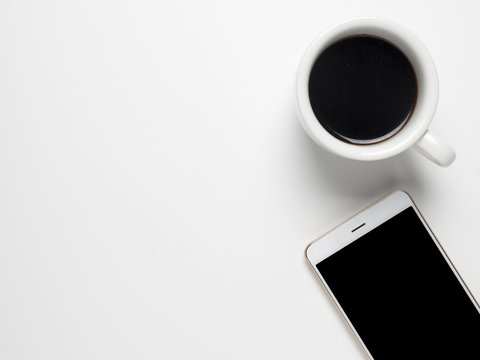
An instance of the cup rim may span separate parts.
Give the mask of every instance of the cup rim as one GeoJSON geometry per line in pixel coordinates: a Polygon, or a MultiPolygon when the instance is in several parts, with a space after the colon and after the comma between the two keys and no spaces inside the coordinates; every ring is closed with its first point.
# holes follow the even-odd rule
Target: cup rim
{"type": "Polygon", "coordinates": [[[415,34],[403,26],[393,21],[377,17],[364,17],[345,20],[328,28],[315,39],[306,51],[300,63],[297,74],[296,91],[298,117],[305,130],[317,144],[332,152],[345,157],[357,160],[375,160],[391,157],[405,150],[417,142],[426,132],[435,112],[438,100],[438,77],[435,65],[431,56],[426,47],[415,34]],[[382,38],[394,44],[408,57],[415,71],[418,86],[417,103],[414,111],[407,123],[400,131],[391,137],[380,142],[368,145],[347,143],[335,137],[321,126],[314,113],[310,103],[308,87],[310,73],[314,63],[322,51],[333,43],[344,38],[357,35],[370,35],[382,38]]]}

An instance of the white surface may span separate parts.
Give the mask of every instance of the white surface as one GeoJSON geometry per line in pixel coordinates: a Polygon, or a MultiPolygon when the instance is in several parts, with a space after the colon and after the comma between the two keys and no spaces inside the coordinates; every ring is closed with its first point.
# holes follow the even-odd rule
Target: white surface
{"type": "Polygon", "coordinates": [[[362,352],[309,268],[302,252],[309,241],[397,187],[408,190],[476,297],[480,299],[480,229],[478,225],[480,194],[478,86],[480,80],[479,5],[473,1],[448,3],[392,2],[246,1],[237,3],[222,1],[157,2],[151,1],[0,1],[0,359],[180,359],[187,358],[234,359],[362,359],[362,352]],[[440,81],[439,107],[430,129],[454,146],[458,160],[444,170],[413,151],[375,164],[341,160],[321,150],[309,140],[295,117],[294,85],[296,68],[305,48],[324,27],[350,16],[381,15],[406,25],[424,41],[437,64],[440,81]]]}

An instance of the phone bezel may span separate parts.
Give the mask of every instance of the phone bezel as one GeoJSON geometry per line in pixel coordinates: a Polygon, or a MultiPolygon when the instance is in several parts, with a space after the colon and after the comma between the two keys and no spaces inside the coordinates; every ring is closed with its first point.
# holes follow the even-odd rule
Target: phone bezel
{"type": "Polygon", "coordinates": [[[461,277],[441,245],[431,230],[409,195],[405,192],[400,190],[391,194],[350,218],[326,234],[315,240],[307,246],[305,253],[310,265],[347,324],[353,333],[368,357],[373,360],[373,358],[354,327],[350,321],[327,284],[318,270],[316,264],[353,242],[391,218],[409,207],[413,208],[419,218],[432,239],[476,308],[480,313],[480,307],[461,277]]]}

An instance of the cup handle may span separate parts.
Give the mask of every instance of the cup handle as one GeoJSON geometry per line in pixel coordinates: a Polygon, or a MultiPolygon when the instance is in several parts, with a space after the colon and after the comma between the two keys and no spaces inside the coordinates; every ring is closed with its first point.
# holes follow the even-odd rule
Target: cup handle
{"type": "Polygon", "coordinates": [[[427,130],[421,139],[414,145],[415,149],[430,160],[439,165],[443,167],[449,166],[455,159],[456,155],[454,150],[443,140],[434,135],[428,130],[427,130]]]}

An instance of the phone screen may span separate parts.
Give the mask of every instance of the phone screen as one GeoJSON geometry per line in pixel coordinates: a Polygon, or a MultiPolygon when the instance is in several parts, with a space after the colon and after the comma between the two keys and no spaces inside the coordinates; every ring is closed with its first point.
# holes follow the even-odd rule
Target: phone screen
{"type": "Polygon", "coordinates": [[[413,208],[409,207],[384,223],[317,264],[317,268],[360,337],[374,359],[406,359],[410,358],[435,359],[480,359],[480,314],[413,208]]]}

